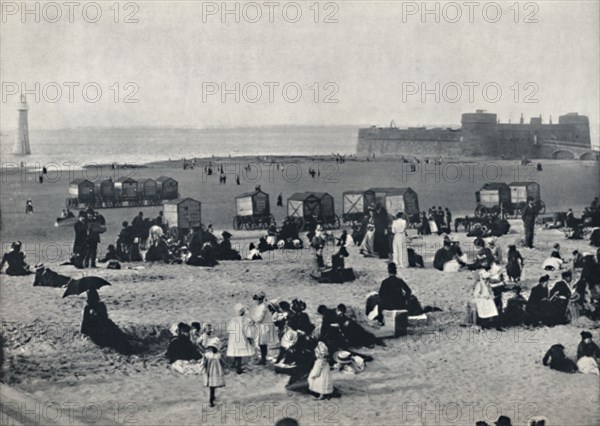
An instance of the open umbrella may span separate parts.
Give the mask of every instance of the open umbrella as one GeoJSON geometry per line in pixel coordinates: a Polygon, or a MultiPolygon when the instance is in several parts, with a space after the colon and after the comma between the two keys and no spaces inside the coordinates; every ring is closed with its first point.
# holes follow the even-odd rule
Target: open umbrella
{"type": "Polygon", "coordinates": [[[63,298],[72,295],[78,295],[86,291],[93,289],[97,290],[101,287],[106,285],[110,285],[110,283],[102,278],[94,276],[89,276],[79,279],[70,281],[64,294],[63,293],[63,298]]]}

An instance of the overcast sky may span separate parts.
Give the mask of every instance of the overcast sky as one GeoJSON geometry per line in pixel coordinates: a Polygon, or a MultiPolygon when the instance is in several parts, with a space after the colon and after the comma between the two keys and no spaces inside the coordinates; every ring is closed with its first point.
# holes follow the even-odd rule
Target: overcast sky
{"type": "MultiPolygon", "coordinates": [[[[420,8],[422,3],[373,1],[321,3],[317,24],[312,2],[298,2],[303,15],[297,23],[287,22],[283,15],[283,2],[274,8],[273,23],[269,22],[269,7],[258,1],[263,16],[257,23],[245,22],[255,18],[257,9],[240,3],[240,23],[232,16],[202,14],[205,7],[221,9],[221,2],[137,2],[138,10],[121,8],[117,23],[110,2],[101,2],[102,18],[95,24],[83,19],[82,6],[76,7],[70,24],[67,6],[62,6],[62,18],[54,24],[55,9],[40,10],[40,23],[33,22],[36,16],[16,14],[5,3],[1,30],[2,128],[16,127],[18,97],[9,93],[24,81],[31,90],[40,82],[40,104],[29,94],[31,128],[59,128],[73,126],[131,126],[220,127],[298,124],[303,125],[388,124],[393,118],[398,126],[429,124],[460,124],[460,113],[480,109],[496,112],[502,121],[518,120],[520,114],[548,117],[576,111],[589,116],[597,139],[600,97],[599,80],[599,1],[537,2],[527,7],[521,2],[519,15],[509,8],[514,2],[502,2],[502,17],[494,24],[496,10],[491,6],[483,17],[483,2],[474,9],[473,22],[469,22],[469,8],[458,1],[462,15],[458,23],[445,22],[456,18],[456,8],[438,2],[440,23],[434,22],[436,15],[409,15],[413,6],[420,8]],[[206,89],[224,84],[235,91],[235,83],[240,82],[240,103],[229,94],[223,103],[220,94],[207,95],[206,89]],[[435,91],[435,82],[440,83],[439,104],[432,93],[422,102],[420,94],[408,95],[406,89],[420,88],[422,82],[435,91]],[[81,87],[92,82],[103,90],[99,102],[93,103],[84,100],[81,87]],[[69,102],[67,82],[80,83],[74,90],[74,103],[69,102]],[[470,102],[467,83],[480,83],[473,91],[474,102],[470,102]],[[266,83],[276,83],[271,104],[266,83]],[[256,85],[262,87],[262,98],[254,104],[256,85]],[[297,87],[303,89],[298,102],[291,102],[297,87]],[[55,85],[62,86],[62,93],[56,103],[48,102],[57,97],[55,85]],[[137,23],[121,22],[133,11],[137,23]],[[337,23],[323,23],[326,16],[332,14],[337,23]],[[282,94],[282,85],[288,84],[287,101],[282,94]],[[126,94],[140,102],[124,103],[126,94]],[[489,83],[487,101],[481,87],[489,83]],[[327,95],[338,103],[322,102],[327,95]],[[538,23],[524,23],[527,15],[538,23]],[[500,87],[502,94],[497,96],[494,87],[500,87]],[[525,103],[526,97],[539,103],[525,103]]],[[[292,21],[296,10],[290,6],[285,17],[292,21]]],[[[95,10],[88,7],[86,17],[93,21],[95,10]]],[[[92,99],[96,92],[90,85],[88,95],[92,99]]]]}

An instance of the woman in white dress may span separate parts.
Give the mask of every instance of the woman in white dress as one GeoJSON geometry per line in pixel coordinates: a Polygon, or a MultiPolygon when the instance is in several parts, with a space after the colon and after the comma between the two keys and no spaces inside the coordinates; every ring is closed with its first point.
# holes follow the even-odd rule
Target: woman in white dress
{"type": "Polygon", "coordinates": [[[266,297],[264,292],[260,292],[252,297],[256,304],[251,316],[255,326],[254,330],[256,334],[255,339],[260,351],[261,358],[258,365],[265,365],[268,351],[268,346],[276,342],[277,336],[272,316],[267,304],[266,297]]]}
{"type": "Polygon", "coordinates": [[[234,309],[236,316],[230,320],[227,327],[228,339],[228,343],[226,355],[233,358],[237,374],[242,374],[242,357],[252,357],[255,353],[255,349],[249,337],[251,326],[251,319],[245,315],[246,313],[246,307],[239,303],[235,305],[234,309]]]}
{"type": "Polygon", "coordinates": [[[399,268],[408,268],[407,236],[406,232],[407,226],[407,222],[404,218],[404,212],[399,212],[392,224],[392,233],[394,234],[393,241],[393,261],[397,266],[399,268]]]}

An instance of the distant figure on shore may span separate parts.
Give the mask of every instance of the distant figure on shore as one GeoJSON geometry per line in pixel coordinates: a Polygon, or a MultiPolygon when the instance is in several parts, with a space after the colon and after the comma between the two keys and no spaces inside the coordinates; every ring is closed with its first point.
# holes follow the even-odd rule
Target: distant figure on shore
{"type": "Polygon", "coordinates": [[[280,193],[277,198],[277,206],[279,207],[283,207],[283,202],[282,193],[280,193]]]}
{"type": "Polygon", "coordinates": [[[535,221],[538,214],[537,208],[534,206],[533,201],[534,201],[533,197],[527,197],[527,204],[522,213],[522,219],[524,224],[525,236],[525,245],[529,248],[533,248],[534,232],[535,221]]]}
{"type": "Polygon", "coordinates": [[[32,215],[34,212],[33,204],[31,199],[27,199],[26,204],[25,213],[27,214],[31,213],[32,215]]]}

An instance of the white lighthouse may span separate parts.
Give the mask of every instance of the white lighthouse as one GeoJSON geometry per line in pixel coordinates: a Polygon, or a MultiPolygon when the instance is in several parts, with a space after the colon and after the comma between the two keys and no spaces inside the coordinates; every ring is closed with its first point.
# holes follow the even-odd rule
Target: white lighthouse
{"type": "Polygon", "coordinates": [[[19,114],[19,120],[18,135],[13,150],[13,154],[22,155],[27,155],[31,154],[30,146],[29,142],[28,123],[28,107],[25,95],[21,95],[21,101],[18,108],[19,114]]]}

